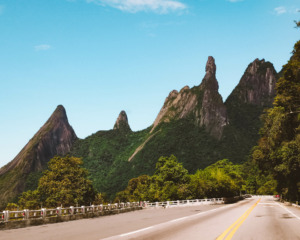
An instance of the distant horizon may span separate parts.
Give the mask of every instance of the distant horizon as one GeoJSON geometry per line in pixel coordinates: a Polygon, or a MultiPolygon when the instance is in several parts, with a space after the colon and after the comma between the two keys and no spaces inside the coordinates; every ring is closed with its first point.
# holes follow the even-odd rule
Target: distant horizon
{"type": "Polygon", "coordinates": [[[79,138],[84,138],[100,130],[111,130],[121,110],[126,111],[131,129],[137,131],[147,128],[153,123],[170,91],[174,89],[179,90],[187,85],[191,87],[199,85],[204,77],[207,57],[212,55],[216,61],[219,90],[224,102],[238,83],[248,65],[257,58],[271,62],[278,73],[289,59],[294,45],[299,38],[299,30],[295,29],[293,21],[299,19],[300,0],[287,0],[283,3],[279,0],[214,0],[193,1],[189,0],[122,1],[102,0],[56,0],[45,3],[38,0],[22,1],[10,1],[0,0],[0,28],[1,32],[0,47],[1,84],[0,105],[2,112],[0,128],[1,135],[0,142],[1,147],[0,168],[14,158],[47,120],[60,103],[66,108],[68,119],[79,138]]]}

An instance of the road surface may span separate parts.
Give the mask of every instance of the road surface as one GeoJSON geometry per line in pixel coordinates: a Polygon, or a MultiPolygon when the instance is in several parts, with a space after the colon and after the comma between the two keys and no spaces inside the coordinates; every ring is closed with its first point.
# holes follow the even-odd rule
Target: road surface
{"type": "Polygon", "coordinates": [[[165,209],[149,209],[127,213],[91,219],[87,219],[68,222],[45,225],[12,230],[0,231],[0,240],[10,240],[14,239],[31,240],[66,240],[70,239],[75,240],[98,240],[103,239],[108,240],[127,239],[162,240],[160,239],[183,240],[197,239],[214,240],[231,239],[235,240],[250,239],[261,240],[276,239],[284,239],[292,240],[300,239],[300,209],[282,204],[276,201],[272,198],[250,198],[235,204],[225,205],[206,205],[186,207],[181,207],[165,209]]]}

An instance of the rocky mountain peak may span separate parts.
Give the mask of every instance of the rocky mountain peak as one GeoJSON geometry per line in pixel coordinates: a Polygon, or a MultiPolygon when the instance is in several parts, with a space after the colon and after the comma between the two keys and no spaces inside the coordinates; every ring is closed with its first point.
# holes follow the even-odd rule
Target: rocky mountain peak
{"type": "Polygon", "coordinates": [[[126,131],[131,131],[131,129],[128,122],[128,118],[126,113],[125,111],[121,111],[117,119],[113,129],[125,130],[126,131]]]}
{"type": "Polygon", "coordinates": [[[206,73],[204,77],[200,86],[201,91],[203,92],[203,96],[201,104],[201,108],[196,113],[197,117],[199,126],[205,126],[208,132],[213,136],[218,139],[221,139],[224,127],[228,124],[227,119],[227,112],[221,96],[218,91],[219,87],[218,82],[216,78],[216,66],[214,57],[209,56],[206,66],[206,73]]]}
{"type": "Polygon", "coordinates": [[[5,173],[17,167],[22,167],[24,172],[40,171],[44,168],[49,160],[56,155],[64,155],[70,152],[72,146],[77,137],[73,129],[69,124],[65,108],[60,104],[55,110],[50,117],[46,122],[25,146],[17,156],[9,163],[7,165],[0,169],[0,175],[5,173]]]}
{"type": "Polygon", "coordinates": [[[216,77],[216,68],[215,59],[211,55],[208,59],[206,66],[206,73],[200,86],[190,88],[187,86],[183,87],[180,91],[173,90],[166,99],[164,105],[160,111],[153,125],[151,132],[162,122],[171,122],[172,120],[187,119],[194,119],[194,124],[200,127],[204,126],[209,133],[216,138],[220,139],[221,138],[224,126],[227,125],[227,120],[226,107],[225,107],[221,96],[218,92],[218,83],[216,77]]]}
{"type": "Polygon", "coordinates": [[[210,72],[211,74],[215,75],[216,73],[216,68],[215,59],[211,56],[209,56],[207,61],[206,68],[206,73],[210,72]]]}
{"type": "Polygon", "coordinates": [[[54,112],[52,114],[49,119],[49,121],[57,121],[62,120],[66,121],[68,120],[67,117],[66,111],[63,105],[58,105],[54,112]]]}
{"type": "Polygon", "coordinates": [[[235,101],[233,102],[239,101],[243,103],[253,104],[258,105],[265,106],[269,106],[272,104],[275,94],[275,88],[276,82],[278,78],[278,74],[274,68],[273,64],[264,60],[255,59],[252,63],[249,64],[246,70],[239,83],[230,96],[229,96],[227,101],[235,101]]]}
{"type": "Polygon", "coordinates": [[[16,196],[24,191],[26,179],[30,173],[38,172],[45,169],[50,159],[57,155],[63,156],[69,153],[77,137],[73,129],[69,124],[65,108],[61,105],[59,105],[46,122],[39,130],[29,141],[14,159],[6,165],[0,169],[0,177],[4,176],[6,182],[5,187],[3,190],[4,195],[0,193],[0,205],[13,200],[16,196]],[[10,194],[5,194],[5,189],[10,189],[10,194]],[[18,177],[13,176],[17,172],[18,177]]]}
{"type": "Polygon", "coordinates": [[[211,90],[212,91],[218,92],[219,87],[218,82],[216,78],[216,68],[215,59],[211,56],[209,56],[206,65],[206,69],[205,67],[206,72],[205,77],[204,77],[200,86],[202,89],[207,88],[211,90]]]}

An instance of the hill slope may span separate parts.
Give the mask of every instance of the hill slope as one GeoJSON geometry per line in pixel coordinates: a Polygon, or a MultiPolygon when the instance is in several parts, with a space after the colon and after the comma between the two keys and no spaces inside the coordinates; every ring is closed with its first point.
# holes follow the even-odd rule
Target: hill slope
{"type": "Polygon", "coordinates": [[[8,201],[11,201],[26,189],[34,187],[30,184],[36,185],[37,179],[40,175],[39,173],[46,168],[47,163],[54,155],[63,155],[70,152],[73,144],[77,137],[74,131],[68,122],[66,112],[63,106],[59,105],[48,120],[18,154],[12,161],[0,169],[0,209],[5,206],[8,201]]]}
{"type": "Polygon", "coordinates": [[[144,174],[153,174],[155,164],[159,157],[174,154],[191,173],[199,168],[203,168],[221,159],[227,158],[236,163],[240,163],[245,161],[251,149],[259,138],[258,130],[261,126],[259,118],[265,107],[270,107],[274,97],[277,74],[272,64],[263,60],[256,60],[248,66],[239,84],[224,103],[218,91],[218,83],[215,76],[216,72],[216,66],[213,58],[209,57],[206,67],[206,74],[200,85],[192,88],[185,87],[179,91],[172,91],[167,98],[153,125],[147,129],[139,132],[132,132],[129,127],[127,117],[119,117],[117,121],[124,119],[124,123],[114,125],[124,125],[125,132],[119,129],[108,131],[101,131],[85,139],[77,141],[72,151],[73,156],[83,157],[84,165],[89,171],[98,191],[107,192],[109,196],[126,187],[128,179],[144,174]]]}

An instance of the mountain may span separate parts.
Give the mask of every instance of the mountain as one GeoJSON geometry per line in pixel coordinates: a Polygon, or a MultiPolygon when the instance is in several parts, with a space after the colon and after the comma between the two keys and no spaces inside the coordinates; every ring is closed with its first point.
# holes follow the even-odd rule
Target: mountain
{"type": "Polygon", "coordinates": [[[0,203],[10,201],[25,189],[33,188],[37,181],[40,171],[44,169],[49,159],[55,155],[63,155],[67,153],[83,159],[83,166],[89,170],[91,179],[99,192],[106,192],[110,197],[126,187],[129,179],[145,174],[152,175],[155,169],[155,165],[159,157],[174,154],[187,170],[192,173],[200,168],[204,168],[222,159],[226,158],[235,163],[241,163],[247,160],[248,154],[259,138],[258,132],[261,126],[260,117],[265,108],[271,108],[275,93],[275,86],[278,76],[272,64],[263,60],[256,59],[248,66],[239,83],[224,103],[218,91],[219,87],[216,77],[216,65],[213,57],[209,57],[205,68],[206,72],[200,84],[191,88],[185,85],[179,92],[175,90],[170,92],[153,124],[146,129],[136,132],[131,130],[126,112],[122,110],[110,131],[99,131],[83,139],[77,139],[76,135],[68,122],[65,110],[62,106],[58,107],[46,123],[29,142],[17,156],[14,160],[0,170],[0,203]]]}
{"type": "MultiPolygon", "coordinates": [[[[78,140],[72,150],[72,154],[78,157],[83,157],[84,165],[89,171],[98,191],[106,192],[109,196],[125,188],[129,179],[144,174],[153,174],[157,160],[161,156],[175,155],[191,173],[199,168],[203,168],[221,159],[227,158],[236,163],[245,162],[251,149],[259,138],[258,131],[261,126],[260,117],[264,109],[271,106],[274,97],[277,74],[272,64],[263,60],[256,60],[249,65],[236,88],[224,103],[218,91],[218,83],[216,77],[216,67],[214,57],[209,57],[206,66],[206,73],[200,85],[192,88],[186,86],[179,91],[174,90],[170,92],[152,126],[139,132],[125,131],[125,133],[116,127],[109,131],[100,131],[84,139],[78,140]]],[[[118,116],[118,119],[123,119],[124,125],[128,124],[128,118],[118,116]]]]}
{"type": "Polygon", "coordinates": [[[193,119],[196,126],[204,127],[210,135],[220,140],[224,128],[228,123],[226,109],[221,96],[218,91],[219,87],[216,77],[216,67],[214,57],[209,57],[206,66],[206,74],[200,85],[191,89],[187,86],[183,88],[178,93],[176,90],[172,91],[166,99],[164,105],[160,111],[153,125],[151,132],[153,132],[158,125],[162,123],[167,123],[175,120],[191,118],[193,119]]]}
{"type": "Polygon", "coordinates": [[[117,119],[113,129],[115,130],[119,129],[118,130],[126,132],[131,132],[131,129],[129,125],[127,115],[125,111],[121,111],[117,119]]]}
{"type": "Polygon", "coordinates": [[[62,105],[59,105],[44,125],[39,130],[14,159],[6,165],[0,169],[0,208],[7,202],[12,200],[26,189],[31,187],[30,181],[34,181],[35,175],[38,177],[41,176],[38,173],[45,169],[49,160],[56,155],[64,155],[70,152],[74,142],[76,141],[77,137],[73,129],[69,124],[65,109],[62,105]]]}

